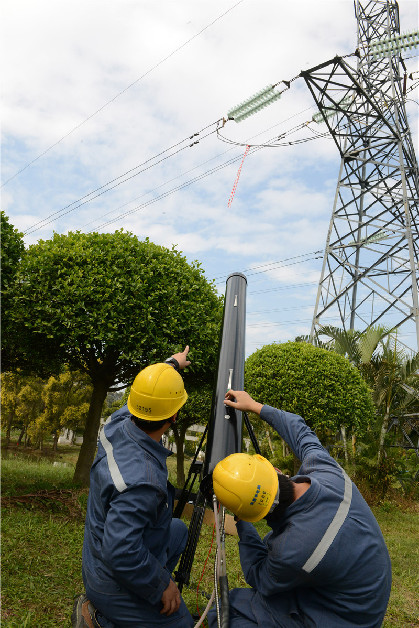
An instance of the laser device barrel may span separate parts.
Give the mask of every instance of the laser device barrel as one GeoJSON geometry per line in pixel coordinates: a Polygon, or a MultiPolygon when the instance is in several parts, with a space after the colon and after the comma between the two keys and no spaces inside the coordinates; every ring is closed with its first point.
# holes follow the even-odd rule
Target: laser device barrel
{"type": "Polygon", "coordinates": [[[242,413],[224,405],[225,394],[230,389],[242,390],[244,386],[245,338],[246,300],[247,279],[242,273],[234,273],[227,277],[222,329],[220,338],[217,377],[213,393],[211,413],[208,425],[208,438],[203,473],[204,478],[210,474],[218,462],[230,454],[240,452],[242,443],[242,413]]]}

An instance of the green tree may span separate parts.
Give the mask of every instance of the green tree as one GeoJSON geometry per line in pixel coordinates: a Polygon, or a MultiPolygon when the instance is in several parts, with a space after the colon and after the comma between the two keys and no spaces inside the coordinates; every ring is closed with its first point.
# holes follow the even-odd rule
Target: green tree
{"type": "Polygon", "coordinates": [[[413,406],[417,405],[417,395],[419,394],[417,374],[419,367],[419,353],[409,358],[397,342],[397,336],[390,336],[381,345],[381,352],[372,359],[369,364],[363,365],[363,374],[371,384],[373,393],[373,399],[377,408],[381,421],[379,432],[377,456],[377,467],[381,464],[384,452],[385,437],[388,430],[390,416],[401,417],[413,406]]]}
{"type": "Polygon", "coordinates": [[[102,415],[103,418],[107,418],[124,405],[126,404],[127,395],[125,399],[125,395],[123,391],[112,392],[108,393],[103,410],[102,415]]]}
{"type": "Polygon", "coordinates": [[[16,372],[6,372],[2,373],[1,378],[2,391],[1,392],[1,404],[2,416],[1,420],[2,428],[6,430],[5,447],[8,447],[10,440],[10,433],[12,427],[20,429],[20,434],[18,440],[19,445],[25,435],[26,437],[29,426],[37,420],[43,411],[42,389],[45,381],[34,375],[26,375],[16,370],[16,372]]]}
{"type": "Polygon", "coordinates": [[[1,341],[2,349],[2,368],[5,372],[11,369],[15,366],[15,358],[19,345],[19,334],[14,331],[10,324],[11,296],[11,292],[20,259],[24,251],[23,235],[9,223],[8,218],[3,211],[0,212],[1,226],[1,305],[2,337],[1,341]]]}
{"type": "Polygon", "coordinates": [[[45,382],[39,377],[33,375],[24,377],[22,381],[22,387],[18,394],[18,402],[16,410],[16,419],[21,428],[21,433],[18,441],[19,445],[25,433],[31,438],[40,449],[42,449],[45,432],[40,430],[36,427],[43,412],[44,408],[44,403],[42,397],[42,390],[45,382]]]}
{"type": "Polygon", "coordinates": [[[184,448],[186,433],[188,428],[195,424],[206,425],[210,416],[212,396],[212,388],[207,384],[203,382],[187,390],[189,396],[186,405],[180,410],[178,421],[171,427],[176,445],[177,469],[177,483],[180,488],[185,484],[184,459],[184,448]]]}
{"type": "Polygon", "coordinates": [[[44,410],[38,421],[39,427],[43,432],[48,431],[53,437],[53,449],[57,451],[59,432],[65,427],[74,430],[82,430],[86,421],[92,389],[90,379],[86,374],[79,371],[71,371],[67,368],[57,376],[51,376],[43,388],[42,393],[42,398],[44,402],[44,410]]]}
{"type": "Polygon", "coordinates": [[[212,372],[216,365],[218,331],[222,313],[221,301],[213,284],[207,281],[199,264],[189,263],[175,248],[171,250],[155,245],[148,240],[140,241],[130,233],[119,231],[113,234],[83,233],[55,234],[52,239],[30,246],[20,264],[15,285],[13,307],[14,324],[24,330],[29,344],[50,350],[47,343],[52,341],[61,360],[73,369],[85,371],[90,377],[93,388],[80,454],[76,465],[74,481],[88,485],[90,467],[94,456],[102,407],[108,391],[122,388],[130,384],[139,370],[149,363],[158,362],[189,344],[193,349],[191,367],[185,377],[185,382],[212,372]]]}
{"type": "Polygon", "coordinates": [[[19,372],[3,372],[1,375],[1,425],[3,430],[5,430],[5,438],[4,445],[6,448],[10,445],[11,430],[16,423],[18,400],[18,395],[22,387],[22,377],[19,372]]]}
{"type": "Polygon", "coordinates": [[[346,355],[351,362],[357,367],[372,391],[372,397],[377,410],[378,423],[378,438],[374,438],[374,442],[378,444],[377,453],[377,467],[379,468],[383,458],[385,437],[388,430],[390,416],[401,416],[416,403],[418,394],[416,373],[419,367],[419,354],[409,357],[397,341],[397,332],[383,326],[372,326],[361,332],[354,330],[344,330],[330,326],[323,326],[318,335],[329,337],[328,348],[342,355],[346,355]]]}
{"type": "MultiPolygon", "coordinates": [[[[366,376],[381,344],[391,331],[391,329],[385,326],[378,325],[368,327],[364,332],[343,329],[332,326],[321,326],[315,341],[320,346],[344,356],[355,366],[359,369],[371,389],[375,385],[371,377],[366,376]],[[320,340],[319,336],[325,336],[330,339],[326,341],[320,340]]],[[[346,462],[349,462],[348,448],[346,434],[346,427],[342,424],[341,431],[346,462]]],[[[356,434],[352,434],[352,441],[353,451],[355,454],[356,438],[356,434]]]]}
{"type": "Polygon", "coordinates": [[[360,369],[365,365],[369,364],[375,354],[385,338],[390,334],[392,330],[385,326],[377,325],[369,327],[363,332],[355,330],[348,330],[342,329],[332,326],[322,326],[318,332],[319,336],[327,336],[330,340],[321,344],[324,347],[348,358],[350,362],[360,369]]]}
{"type": "Polygon", "coordinates": [[[330,430],[334,433],[344,426],[348,430],[359,433],[364,432],[374,417],[374,408],[369,389],[358,371],[346,358],[335,353],[304,342],[286,342],[288,343],[267,345],[247,358],[245,372],[246,389],[256,400],[300,415],[323,438],[330,430]]]}

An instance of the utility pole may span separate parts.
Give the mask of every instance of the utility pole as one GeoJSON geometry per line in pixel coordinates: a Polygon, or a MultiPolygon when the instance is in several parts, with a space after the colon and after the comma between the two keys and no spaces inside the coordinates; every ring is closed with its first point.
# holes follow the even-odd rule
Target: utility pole
{"type": "Polygon", "coordinates": [[[406,69],[399,50],[410,46],[414,36],[400,36],[398,3],[387,0],[356,0],[355,5],[358,33],[357,64],[353,69],[345,58],[339,57],[301,73],[320,111],[314,118],[316,122],[325,122],[338,148],[341,158],[340,168],[316,301],[311,333],[312,340],[322,325],[332,323],[346,330],[355,329],[363,332],[368,326],[379,323],[392,328],[401,328],[401,336],[410,349],[419,349],[419,173],[405,108],[406,69]]]}

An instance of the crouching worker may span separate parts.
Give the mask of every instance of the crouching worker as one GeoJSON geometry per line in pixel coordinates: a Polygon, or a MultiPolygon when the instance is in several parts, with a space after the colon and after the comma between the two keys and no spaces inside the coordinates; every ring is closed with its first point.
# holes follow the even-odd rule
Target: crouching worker
{"type": "Polygon", "coordinates": [[[141,371],[133,382],[127,404],[111,416],[100,433],[97,454],[91,470],[83,549],[82,568],[86,593],[75,601],[72,618],[73,627],[133,628],[146,627],[190,628],[194,624],[171,574],[187,542],[187,527],[181,520],[172,518],[174,487],[169,483],[166,461],[170,453],[160,442],[162,436],[176,420],[177,413],[188,399],[179,370],[190,364],[187,358],[189,346],[183,352],[176,354],[164,363],[154,364],[141,371]]]}
{"type": "MultiPolygon", "coordinates": [[[[224,403],[239,410],[256,413],[279,433],[303,464],[295,477],[289,478],[279,472],[260,455],[232,454],[218,463],[213,472],[213,487],[218,500],[236,515],[241,566],[249,589],[233,589],[230,593],[230,628],[247,628],[262,626],[266,628],[290,627],[331,628],[379,628],[383,622],[391,587],[391,565],[387,549],[379,527],[370,509],[346,473],[328,453],[301,417],[257,402],[245,392],[230,390],[224,403]],[[262,540],[252,523],[263,518],[272,530],[262,540]]],[[[217,626],[215,612],[211,611],[210,628],[217,626]]]]}

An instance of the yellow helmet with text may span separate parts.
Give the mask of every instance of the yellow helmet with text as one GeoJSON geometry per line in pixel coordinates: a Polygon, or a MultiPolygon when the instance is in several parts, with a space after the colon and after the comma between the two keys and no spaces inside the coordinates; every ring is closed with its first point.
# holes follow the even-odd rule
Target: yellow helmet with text
{"type": "Polygon", "coordinates": [[[258,521],[268,514],[277,496],[278,490],[278,478],[277,473],[271,463],[265,458],[259,454],[253,455],[242,453],[236,453],[228,456],[219,462],[215,467],[212,475],[214,492],[220,503],[242,520],[252,522],[258,521]]]}
{"type": "Polygon", "coordinates": [[[154,421],[158,421],[170,418],[186,403],[188,396],[184,388],[183,380],[180,374],[171,366],[165,363],[158,363],[149,366],[142,370],[136,377],[131,387],[130,393],[127,402],[128,408],[131,414],[143,420],[154,421]]]}

